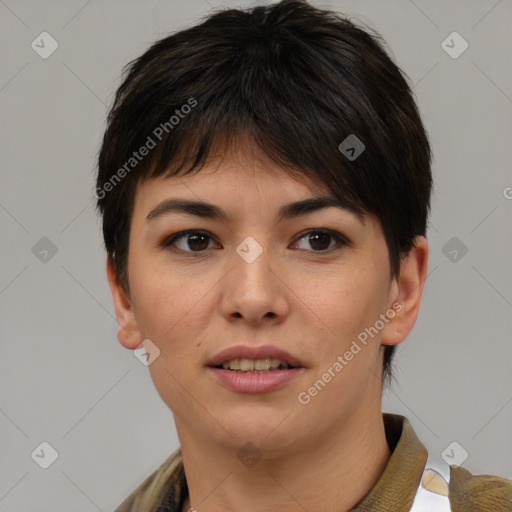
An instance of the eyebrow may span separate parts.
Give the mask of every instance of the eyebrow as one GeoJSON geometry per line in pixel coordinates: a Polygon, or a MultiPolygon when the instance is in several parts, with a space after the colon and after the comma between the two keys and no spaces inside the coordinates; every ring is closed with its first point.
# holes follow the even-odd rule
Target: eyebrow
{"type": "MultiPolygon", "coordinates": [[[[183,199],[167,199],[156,206],[146,217],[146,221],[152,221],[164,215],[176,212],[181,213],[185,213],[200,217],[228,221],[229,217],[227,213],[216,205],[200,201],[195,201],[183,199]]],[[[339,199],[333,196],[326,196],[324,197],[313,197],[295,202],[284,204],[278,209],[278,221],[294,218],[330,207],[336,207],[353,213],[362,224],[364,216],[362,210],[339,199]]]]}

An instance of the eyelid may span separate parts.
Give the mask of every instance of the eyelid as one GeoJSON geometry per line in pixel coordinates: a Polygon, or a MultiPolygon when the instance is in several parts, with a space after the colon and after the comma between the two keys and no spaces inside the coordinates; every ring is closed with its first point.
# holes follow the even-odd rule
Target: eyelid
{"type": "MultiPolygon", "coordinates": [[[[309,228],[297,234],[293,242],[295,244],[310,233],[321,233],[329,235],[337,242],[337,248],[336,246],[327,250],[319,251],[305,251],[314,254],[321,255],[325,255],[329,254],[341,246],[346,246],[351,247],[352,243],[346,236],[339,232],[328,228],[309,228]]],[[[200,234],[206,236],[211,240],[216,241],[214,236],[207,231],[199,229],[190,229],[177,232],[165,238],[158,246],[165,249],[172,246],[174,242],[191,234],[200,234]]],[[[174,247],[174,249],[188,256],[200,256],[206,254],[208,249],[201,251],[185,251],[174,247]]]]}
{"type": "MultiPolygon", "coordinates": [[[[215,238],[210,232],[199,229],[190,229],[177,232],[169,236],[164,238],[162,242],[157,244],[158,247],[164,248],[171,247],[174,242],[191,234],[200,234],[205,236],[210,239],[215,241],[215,238]]],[[[179,249],[175,249],[182,253],[196,255],[200,255],[206,253],[206,250],[202,251],[184,251],[179,249]]]]}
{"type": "MultiPolygon", "coordinates": [[[[352,243],[347,237],[338,231],[326,228],[309,228],[298,234],[296,238],[294,243],[301,239],[310,233],[320,233],[327,234],[334,238],[338,243],[351,247],[352,243]]],[[[330,252],[328,251],[308,251],[311,252],[320,254],[330,252]]]]}

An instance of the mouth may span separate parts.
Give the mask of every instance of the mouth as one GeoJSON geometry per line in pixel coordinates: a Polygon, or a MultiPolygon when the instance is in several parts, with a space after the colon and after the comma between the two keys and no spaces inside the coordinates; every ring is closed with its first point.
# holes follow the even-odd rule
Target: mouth
{"type": "Polygon", "coordinates": [[[208,362],[206,366],[215,381],[228,389],[237,393],[264,393],[277,390],[291,383],[300,377],[306,370],[305,364],[284,350],[270,345],[256,347],[245,345],[238,345],[221,351],[208,362]]]}
{"type": "Polygon", "coordinates": [[[242,373],[262,373],[303,368],[304,366],[299,359],[284,350],[274,346],[268,345],[256,347],[247,345],[238,345],[226,349],[216,354],[206,365],[212,368],[219,369],[242,373]]]}

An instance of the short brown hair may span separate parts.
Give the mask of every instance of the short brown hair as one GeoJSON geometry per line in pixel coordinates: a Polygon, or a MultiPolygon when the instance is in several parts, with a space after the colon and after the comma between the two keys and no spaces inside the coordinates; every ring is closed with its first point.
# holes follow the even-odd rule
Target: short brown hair
{"type": "MultiPolygon", "coordinates": [[[[411,250],[414,237],[426,233],[432,183],[430,146],[407,77],[386,53],[384,40],[377,32],[361,28],[338,13],[313,7],[304,0],[283,0],[277,3],[245,10],[227,9],[214,12],[197,25],[157,41],[142,55],[126,65],[122,82],[116,94],[99,154],[96,190],[97,206],[102,216],[105,246],[122,286],[128,291],[127,256],[131,214],[137,183],[160,176],[177,176],[188,162],[192,163],[182,174],[202,169],[216,141],[231,141],[244,132],[274,161],[294,177],[305,176],[326,185],[350,210],[374,213],[381,222],[388,248],[392,276],[398,274],[402,256],[411,250]],[[364,150],[355,160],[343,153],[341,142],[354,135],[364,146],[364,150]]],[[[392,377],[391,364],[395,346],[386,346],[384,354],[384,379],[392,377]]]]}

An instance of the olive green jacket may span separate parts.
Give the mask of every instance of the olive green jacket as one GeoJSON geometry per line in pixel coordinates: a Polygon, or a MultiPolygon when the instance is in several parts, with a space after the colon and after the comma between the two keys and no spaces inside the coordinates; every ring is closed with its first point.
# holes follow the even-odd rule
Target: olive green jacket
{"type": "MultiPolygon", "coordinates": [[[[365,497],[353,508],[350,512],[408,512],[411,507],[422,476],[428,454],[426,449],[419,440],[407,418],[396,414],[383,413],[383,417],[387,440],[392,454],[384,471],[375,485],[365,497]]],[[[181,512],[188,491],[180,448],[172,454],[119,505],[115,512],[181,512]]],[[[474,475],[461,466],[450,466],[450,476],[448,488],[448,495],[452,512],[512,512],[512,480],[490,475],[474,475]]],[[[437,487],[442,494],[442,485],[437,487]]],[[[437,488],[433,483],[432,488],[437,488]]]]}

